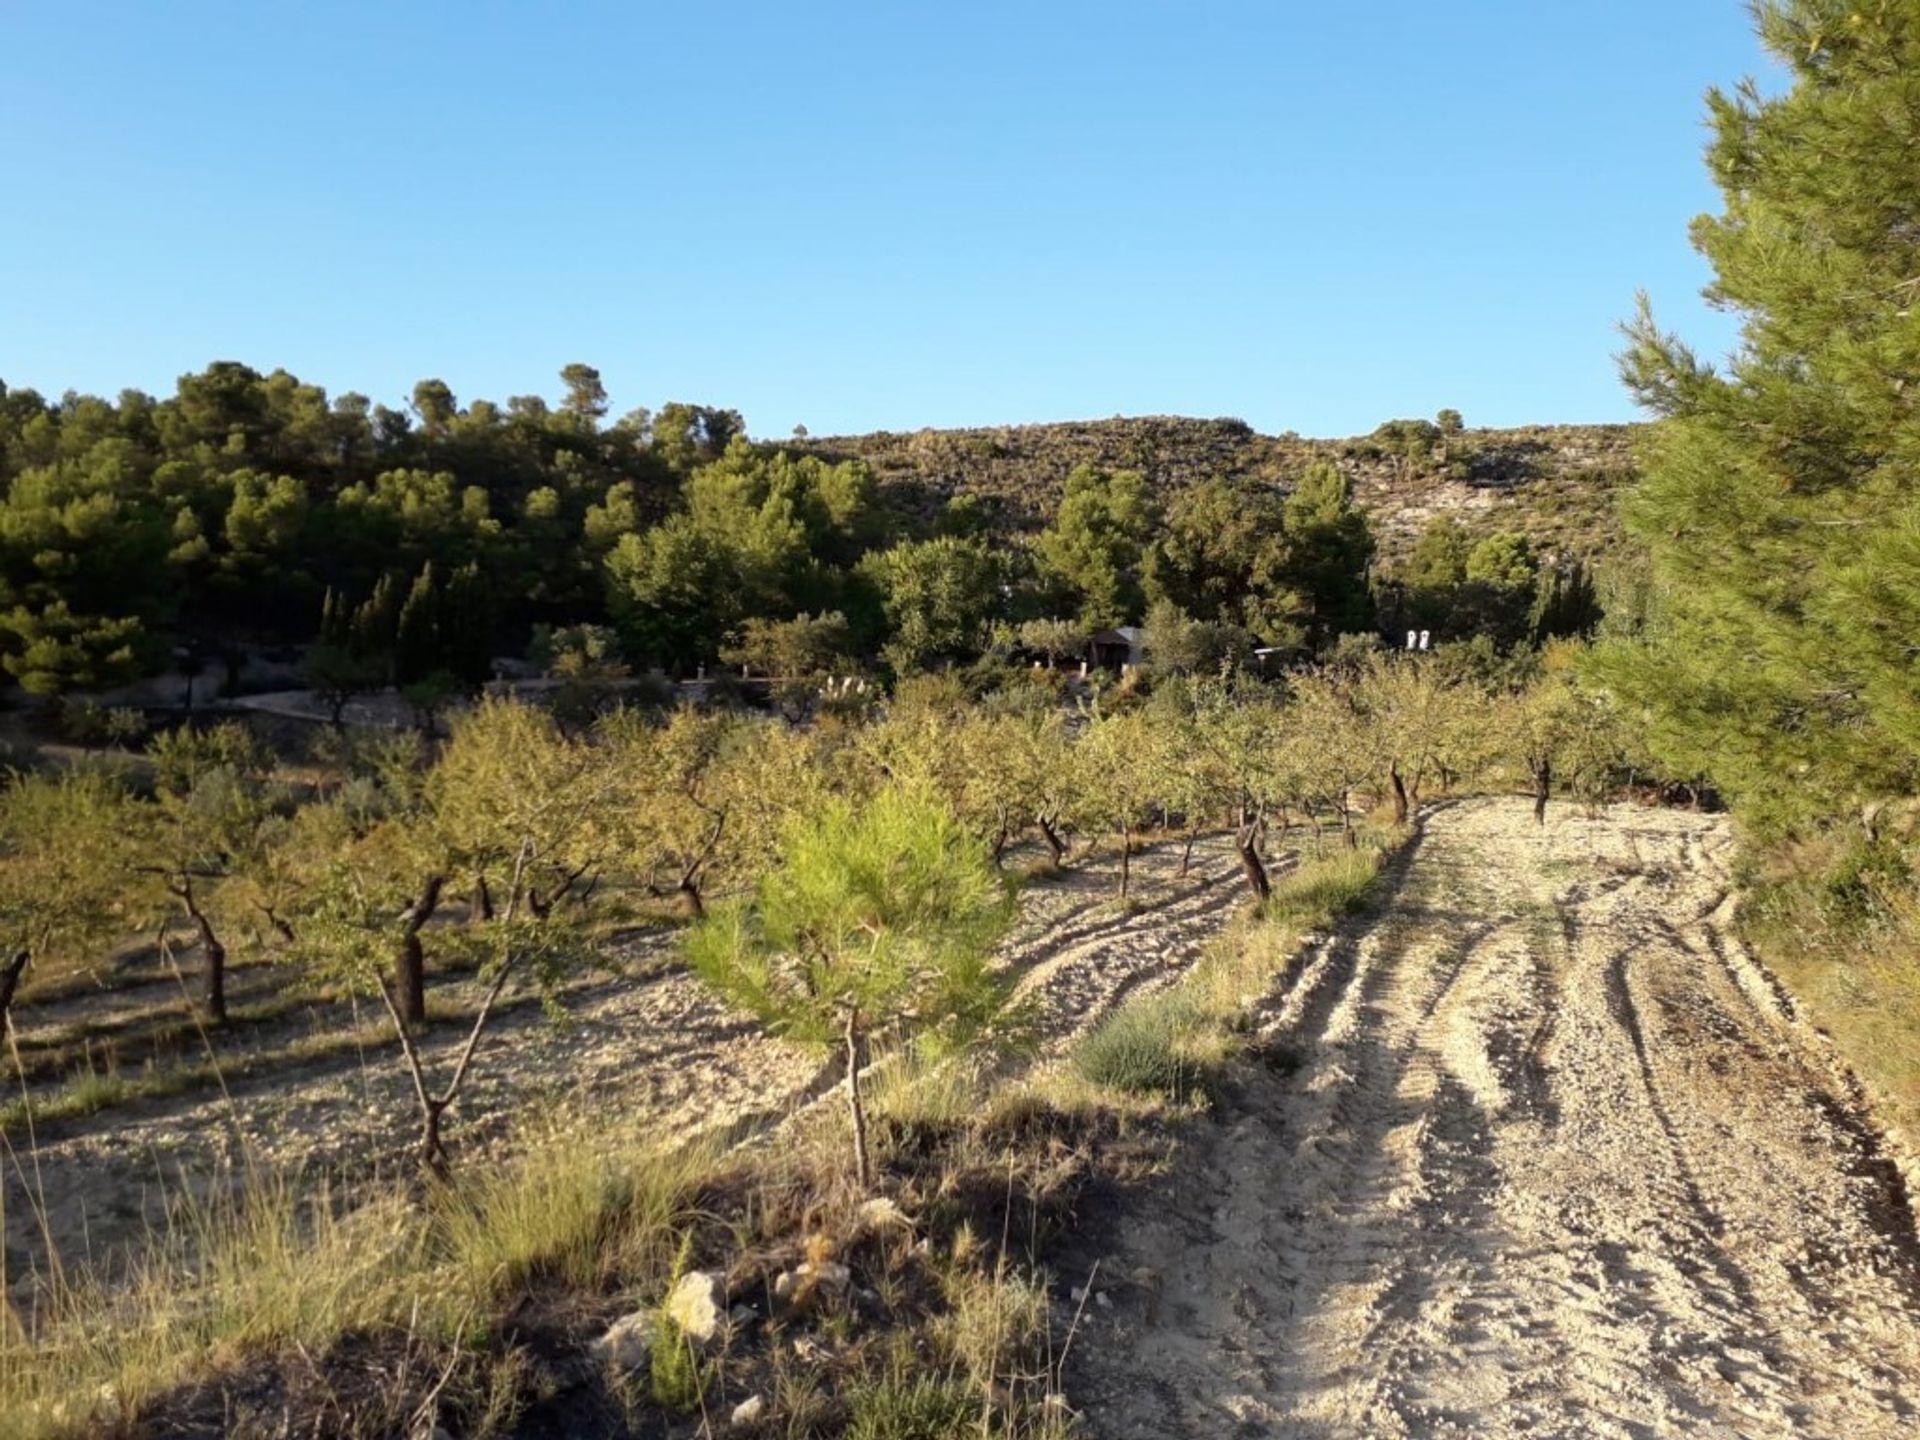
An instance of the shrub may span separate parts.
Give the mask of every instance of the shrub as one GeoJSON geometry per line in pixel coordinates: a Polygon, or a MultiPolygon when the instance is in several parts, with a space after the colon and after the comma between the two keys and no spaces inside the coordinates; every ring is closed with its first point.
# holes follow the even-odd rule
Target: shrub
{"type": "Polygon", "coordinates": [[[978,1425],[980,1402],[965,1386],[951,1381],[922,1377],[911,1380],[897,1379],[863,1385],[851,1392],[847,1440],[946,1440],[978,1425]]]}
{"type": "Polygon", "coordinates": [[[1082,1077],[1098,1086],[1131,1094],[1160,1093],[1181,1096],[1198,1080],[1200,1067],[1183,1052],[1183,1041],[1197,1019],[1193,1000],[1178,991],[1163,991],[1119,1009],[1081,1040],[1073,1052],[1073,1066],[1082,1077]]]}

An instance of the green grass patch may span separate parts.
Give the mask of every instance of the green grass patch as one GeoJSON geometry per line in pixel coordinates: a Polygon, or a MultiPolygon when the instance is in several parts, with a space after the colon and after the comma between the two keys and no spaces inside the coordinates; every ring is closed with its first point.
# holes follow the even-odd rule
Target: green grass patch
{"type": "Polygon", "coordinates": [[[847,1440],[947,1440],[966,1433],[979,1433],[982,1410],[980,1399],[969,1387],[955,1382],[922,1376],[864,1384],[850,1391],[847,1440]]]}
{"type": "Polygon", "coordinates": [[[1126,1094],[1163,1094],[1180,1099],[1200,1077],[1200,1069],[1183,1051],[1184,1042],[1204,1019],[1198,1004],[1179,989],[1156,992],[1121,1007],[1085,1036],[1074,1048],[1072,1062],[1077,1073],[1092,1084],[1126,1094]]]}

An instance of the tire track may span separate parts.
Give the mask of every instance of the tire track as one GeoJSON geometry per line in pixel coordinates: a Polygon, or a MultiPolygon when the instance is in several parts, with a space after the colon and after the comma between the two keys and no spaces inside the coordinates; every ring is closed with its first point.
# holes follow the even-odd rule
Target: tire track
{"type": "Polygon", "coordinates": [[[1562,815],[1541,832],[1522,802],[1482,801],[1435,811],[1390,877],[1386,913],[1315,944],[1291,967],[1259,1015],[1261,1033],[1304,1058],[1293,1077],[1250,1066],[1244,1089],[1167,1189],[1125,1216],[1109,1273],[1130,1276],[1079,1348],[1073,1383],[1097,1434],[1115,1440],[1223,1436],[1805,1436],[1868,1440],[1920,1430],[1920,1257],[1907,1195],[1848,1078],[1750,962],[1732,934],[1727,825],[1710,816],[1624,809],[1596,818],[1562,815]]]}

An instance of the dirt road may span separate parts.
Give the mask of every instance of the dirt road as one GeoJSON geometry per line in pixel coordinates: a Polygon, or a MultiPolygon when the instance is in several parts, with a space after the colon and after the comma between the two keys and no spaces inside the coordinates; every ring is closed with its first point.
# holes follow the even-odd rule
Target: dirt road
{"type": "Polygon", "coordinates": [[[1729,829],[1715,817],[1622,808],[1599,820],[1558,814],[1541,833],[1519,803],[1487,800],[1437,810],[1393,876],[1394,892],[1379,917],[1321,945],[1262,1017],[1272,1064],[1249,1079],[1165,1194],[1135,1208],[1104,1262],[1068,1389],[1101,1437],[1690,1436],[1867,1438],[1920,1433],[1920,1254],[1906,1192],[1837,1064],[1730,934],[1729,829]]]}

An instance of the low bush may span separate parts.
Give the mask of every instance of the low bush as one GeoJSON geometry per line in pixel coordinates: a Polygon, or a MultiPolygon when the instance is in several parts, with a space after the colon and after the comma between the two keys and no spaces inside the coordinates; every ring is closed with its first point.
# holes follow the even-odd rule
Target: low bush
{"type": "Polygon", "coordinates": [[[1199,1069],[1183,1052],[1183,1041],[1202,1019],[1197,1005],[1180,990],[1160,991],[1120,1008],[1093,1030],[1073,1050],[1073,1064],[1080,1076],[1093,1084],[1127,1094],[1159,1093],[1181,1098],[1199,1078],[1199,1069]]]}

